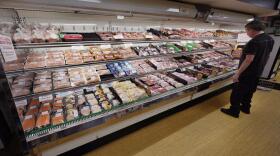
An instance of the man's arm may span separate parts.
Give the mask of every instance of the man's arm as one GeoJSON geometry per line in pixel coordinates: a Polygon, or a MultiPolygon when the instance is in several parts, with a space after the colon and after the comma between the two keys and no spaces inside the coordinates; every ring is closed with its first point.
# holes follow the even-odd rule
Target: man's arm
{"type": "Polygon", "coordinates": [[[255,55],[246,55],[246,57],[244,61],[242,63],[240,67],[236,73],[233,77],[233,81],[236,82],[240,81],[238,80],[240,75],[246,70],[249,65],[253,62],[255,55]]]}

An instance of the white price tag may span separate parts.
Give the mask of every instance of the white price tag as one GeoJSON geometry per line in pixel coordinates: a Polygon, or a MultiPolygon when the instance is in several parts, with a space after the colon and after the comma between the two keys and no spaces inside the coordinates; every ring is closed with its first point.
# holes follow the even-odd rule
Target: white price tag
{"type": "Polygon", "coordinates": [[[181,44],[186,44],[188,42],[184,41],[180,41],[181,44]]]}
{"type": "Polygon", "coordinates": [[[59,117],[62,116],[62,113],[57,113],[56,112],[55,117],[59,117]]]}
{"type": "Polygon", "coordinates": [[[42,115],[48,115],[49,114],[48,111],[44,111],[46,112],[42,112],[42,115]]]}
{"type": "Polygon", "coordinates": [[[55,112],[60,113],[64,112],[63,111],[62,109],[59,109],[55,112]]]}
{"type": "Polygon", "coordinates": [[[100,45],[100,48],[103,49],[107,49],[111,48],[111,45],[109,44],[103,44],[105,45],[100,45]]]}
{"type": "Polygon", "coordinates": [[[120,33],[118,34],[113,36],[114,39],[124,39],[123,35],[120,33]]]}
{"type": "Polygon", "coordinates": [[[31,119],[32,117],[32,115],[27,115],[26,117],[25,115],[25,120],[31,119]]]}
{"type": "Polygon", "coordinates": [[[39,102],[49,101],[53,99],[53,95],[51,93],[50,95],[46,95],[42,96],[39,97],[39,102]]]}
{"type": "Polygon", "coordinates": [[[133,44],[131,43],[126,43],[125,45],[124,43],[124,48],[129,48],[133,46],[133,44]]]}
{"type": "Polygon", "coordinates": [[[7,62],[17,60],[17,57],[14,49],[13,44],[10,37],[2,35],[0,35],[0,50],[1,52],[5,62],[7,62]]]}
{"type": "Polygon", "coordinates": [[[146,34],[145,37],[147,39],[153,39],[153,35],[150,34],[146,34]]]}
{"type": "Polygon", "coordinates": [[[18,106],[23,106],[27,105],[27,100],[25,99],[26,100],[15,101],[15,105],[18,106]]]}

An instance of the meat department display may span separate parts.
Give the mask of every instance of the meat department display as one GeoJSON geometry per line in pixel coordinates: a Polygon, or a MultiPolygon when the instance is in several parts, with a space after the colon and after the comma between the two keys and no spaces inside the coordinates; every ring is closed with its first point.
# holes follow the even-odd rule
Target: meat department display
{"type": "MultiPolygon", "coordinates": [[[[163,93],[195,82],[200,80],[206,76],[211,76],[215,70],[220,69],[216,74],[227,71],[228,69],[237,68],[238,62],[227,58],[225,61],[215,61],[208,64],[187,67],[180,70],[172,71],[165,73],[159,73],[151,74],[130,80],[112,82],[94,86],[90,88],[85,88],[83,92],[77,93],[78,92],[57,93],[55,97],[46,101],[40,102],[37,98],[30,99],[28,105],[24,106],[18,106],[17,108],[19,115],[21,118],[24,129],[27,132],[47,126],[63,124],[65,121],[69,121],[80,118],[83,116],[87,116],[93,113],[98,113],[112,109],[120,105],[132,102],[151,96],[163,93]]],[[[65,70],[50,72],[45,71],[41,73],[31,74],[27,74],[14,79],[13,84],[21,82],[25,82],[27,88],[31,86],[27,83],[32,83],[31,81],[34,76],[34,80],[41,80],[42,78],[42,83],[47,83],[51,75],[57,77],[58,75],[65,77],[69,73],[73,73],[73,75],[85,75],[86,71],[93,69],[96,69],[91,72],[98,70],[103,70],[105,66],[96,65],[96,66],[81,68],[82,67],[65,70]]],[[[78,78],[84,81],[81,83],[86,83],[85,79],[78,78]]],[[[69,83],[67,78],[62,78],[69,83]]],[[[41,81],[38,81],[39,85],[41,81]]],[[[80,83],[74,83],[77,85],[80,83]]]]}
{"type": "Polygon", "coordinates": [[[34,134],[44,130],[50,130],[57,127],[67,127],[72,125],[79,125],[80,121],[109,112],[134,104],[136,104],[147,99],[175,92],[189,85],[211,77],[219,75],[237,68],[237,62],[233,61],[229,56],[212,49],[231,48],[232,43],[228,41],[213,40],[214,37],[231,37],[234,35],[229,32],[197,32],[185,29],[161,29],[159,30],[151,29],[146,32],[105,32],[77,33],[63,32],[54,26],[44,26],[40,25],[30,26],[19,26],[13,35],[13,40],[16,44],[16,52],[18,59],[14,61],[4,63],[3,66],[6,71],[12,75],[8,77],[13,97],[20,100],[26,99],[28,104],[22,105],[17,105],[17,111],[26,135],[30,137],[34,134]],[[47,100],[41,100],[48,95],[53,95],[47,100]],[[99,42],[79,42],[82,41],[97,41],[104,40],[99,42]],[[27,48],[36,46],[45,48],[27,48]],[[35,44],[26,44],[20,45],[23,43],[37,43],[35,44]],[[43,43],[45,42],[60,42],[58,43],[43,43]],[[18,75],[17,72],[23,72],[18,75]]]}

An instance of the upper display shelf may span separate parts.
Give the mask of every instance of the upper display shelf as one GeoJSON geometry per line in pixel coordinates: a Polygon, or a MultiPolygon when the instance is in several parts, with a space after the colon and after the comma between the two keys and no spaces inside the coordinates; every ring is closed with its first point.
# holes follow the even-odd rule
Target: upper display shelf
{"type": "Polygon", "coordinates": [[[107,32],[99,32],[92,30],[85,31],[86,26],[82,27],[85,29],[80,30],[74,26],[71,28],[75,30],[68,31],[64,29],[64,27],[52,25],[42,25],[38,24],[28,25],[29,24],[12,26],[6,25],[7,28],[3,28],[6,32],[1,33],[12,37],[13,41],[15,44],[15,48],[28,48],[49,47],[53,47],[70,46],[82,44],[82,45],[103,44],[108,44],[132,42],[148,42],[165,41],[170,42],[174,41],[191,40],[210,40],[217,39],[234,39],[238,36],[236,32],[230,32],[221,30],[200,32],[193,31],[186,29],[170,29],[164,28],[154,29],[152,28],[144,30],[141,32],[109,32],[110,28],[107,32]]]}
{"type": "Polygon", "coordinates": [[[231,49],[232,47],[231,42],[221,41],[210,41],[208,42],[204,41],[190,42],[185,41],[175,42],[135,42],[137,43],[131,42],[126,43],[113,45],[111,44],[107,44],[97,45],[93,44],[92,46],[77,45],[69,47],[61,47],[60,44],[57,44],[58,47],[45,47],[41,48],[25,49],[17,50],[17,60],[3,63],[3,66],[6,74],[16,74],[22,72],[30,72],[51,69],[65,68],[72,67],[81,66],[85,66],[93,64],[98,64],[122,61],[127,61],[144,59],[164,57],[173,57],[183,55],[189,55],[209,51],[217,50],[221,51],[224,49],[231,49]]]}

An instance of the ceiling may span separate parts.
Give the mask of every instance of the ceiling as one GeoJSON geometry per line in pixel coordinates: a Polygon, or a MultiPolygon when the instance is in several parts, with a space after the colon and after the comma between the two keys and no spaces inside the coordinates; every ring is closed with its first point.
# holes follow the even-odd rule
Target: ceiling
{"type": "Polygon", "coordinates": [[[268,16],[278,14],[279,11],[278,10],[274,10],[267,8],[255,5],[237,0],[170,0],[173,1],[177,1],[190,3],[197,4],[203,4],[208,5],[215,8],[223,9],[240,12],[251,14],[259,16],[268,16]]]}

